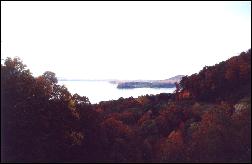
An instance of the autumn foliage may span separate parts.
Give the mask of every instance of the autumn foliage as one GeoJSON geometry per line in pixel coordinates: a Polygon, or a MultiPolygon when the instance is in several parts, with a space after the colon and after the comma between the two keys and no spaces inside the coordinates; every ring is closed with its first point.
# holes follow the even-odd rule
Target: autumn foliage
{"type": "Polygon", "coordinates": [[[188,77],[188,76],[183,77],[179,85],[181,93],[181,97],[191,97],[198,100],[205,101],[218,101],[222,100],[231,101],[235,101],[245,96],[249,96],[250,92],[246,91],[251,89],[251,49],[246,52],[242,52],[239,56],[235,56],[231,58],[224,62],[220,62],[220,63],[213,66],[207,66],[202,69],[198,74],[194,74],[188,77]],[[233,91],[236,94],[232,94],[233,91]]]}
{"type": "Polygon", "coordinates": [[[176,92],[172,94],[147,95],[136,98],[122,98],[97,104],[91,104],[87,97],[76,94],[71,94],[65,86],[58,85],[56,75],[49,71],[35,78],[19,58],[7,58],[1,68],[1,162],[8,162],[251,162],[251,49],[240,54],[214,66],[204,67],[199,73],[184,77],[178,85],[176,92]]]}

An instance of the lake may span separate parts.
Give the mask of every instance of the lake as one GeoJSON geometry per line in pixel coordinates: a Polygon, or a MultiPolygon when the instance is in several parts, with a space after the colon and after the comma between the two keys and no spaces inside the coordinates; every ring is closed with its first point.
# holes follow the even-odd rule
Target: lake
{"type": "Polygon", "coordinates": [[[153,95],[161,93],[171,93],[176,89],[174,88],[144,88],[124,89],[117,89],[117,84],[113,84],[107,81],[59,81],[58,84],[66,86],[71,94],[77,93],[81,96],[85,96],[89,98],[89,99],[92,104],[97,103],[101,101],[116,100],[120,98],[120,97],[127,98],[132,96],[132,97],[136,98],[139,96],[149,94],[153,94],[153,95]]]}

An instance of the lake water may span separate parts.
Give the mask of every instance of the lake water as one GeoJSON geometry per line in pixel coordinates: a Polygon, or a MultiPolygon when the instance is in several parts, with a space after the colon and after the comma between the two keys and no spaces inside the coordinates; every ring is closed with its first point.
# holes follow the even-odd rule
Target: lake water
{"type": "Polygon", "coordinates": [[[145,88],[125,89],[117,89],[117,84],[113,84],[107,81],[59,81],[58,83],[61,85],[65,85],[68,89],[71,94],[77,93],[81,96],[87,96],[92,104],[97,103],[101,101],[116,100],[120,98],[120,97],[127,98],[132,96],[132,97],[136,98],[139,96],[149,94],[153,94],[153,95],[161,93],[171,93],[176,89],[174,88],[145,88]]]}

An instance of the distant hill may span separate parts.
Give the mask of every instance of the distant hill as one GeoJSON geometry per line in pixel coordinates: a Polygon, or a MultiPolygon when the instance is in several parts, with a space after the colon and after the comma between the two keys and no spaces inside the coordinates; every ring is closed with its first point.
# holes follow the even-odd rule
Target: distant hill
{"type": "Polygon", "coordinates": [[[184,75],[178,75],[173,77],[172,77],[168,79],[162,80],[157,80],[160,82],[175,83],[175,82],[179,83],[181,81],[182,77],[186,76],[184,75]]]}
{"type": "Polygon", "coordinates": [[[184,75],[178,75],[173,77],[172,77],[168,79],[162,80],[144,80],[138,81],[140,80],[128,81],[119,81],[115,82],[115,81],[113,82],[118,84],[117,88],[122,89],[139,88],[171,88],[175,87],[175,84],[176,82],[179,83],[184,75]]]}
{"type": "Polygon", "coordinates": [[[180,81],[182,78],[183,77],[186,75],[178,75],[173,77],[172,77],[168,79],[165,80],[173,80],[180,81]]]}

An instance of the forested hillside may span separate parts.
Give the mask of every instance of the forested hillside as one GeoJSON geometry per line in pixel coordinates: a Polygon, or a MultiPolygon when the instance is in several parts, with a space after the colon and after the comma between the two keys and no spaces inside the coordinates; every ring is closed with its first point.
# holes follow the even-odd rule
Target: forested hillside
{"type": "Polygon", "coordinates": [[[66,87],[57,84],[57,79],[54,73],[48,71],[38,77],[34,77],[19,58],[7,58],[1,68],[1,162],[8,162],[251,162],[251,50],[247,51],[213,66],[204,67],[199,73],[184,77],[177,86],[176,92],[172,94],[146,95],[135,98],[120,99],[112,101],[105,101],[95,105],[90,103],[87,97],[76,94],[71,94],[66,87]]]}

